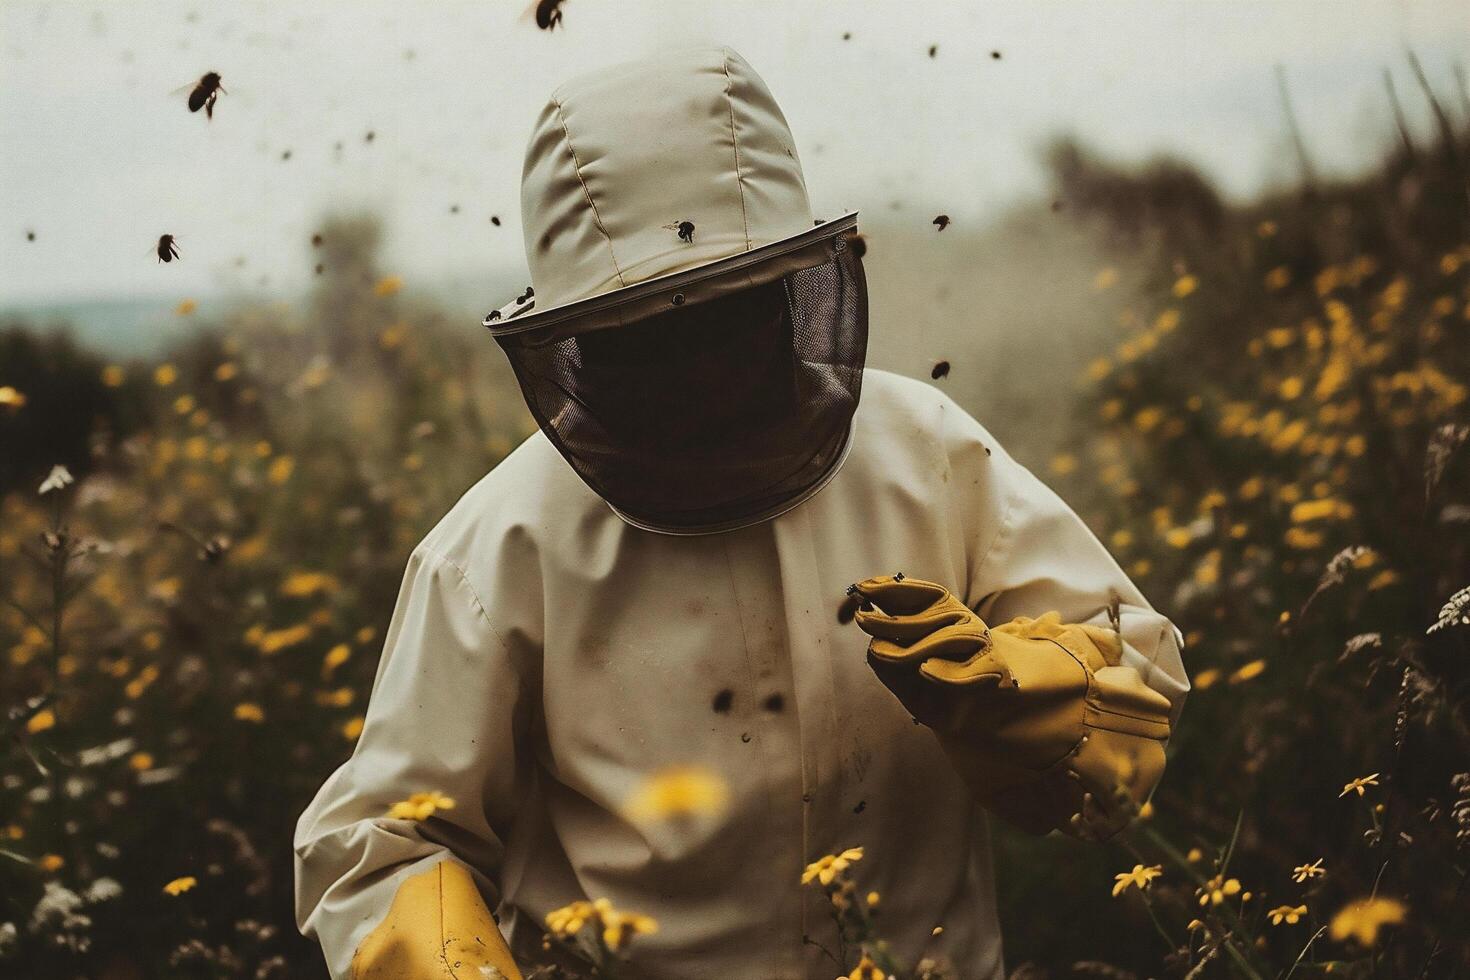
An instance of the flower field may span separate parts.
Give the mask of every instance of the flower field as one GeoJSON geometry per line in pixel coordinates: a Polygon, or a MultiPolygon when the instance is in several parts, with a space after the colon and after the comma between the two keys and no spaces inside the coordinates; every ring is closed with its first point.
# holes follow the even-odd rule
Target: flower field
{"type": "MultiPolygon", "coordinates": [[[[1435,145],[1391,154],[1376,172],[1351,182],[1312,182],[1248,204],[1222,204],[1200,180],[1164,168],[1124,174],[1063,146],[1052,160],[1057,195],[1119,262],[1079,271],[1118,335],[1077,377],[1049,377],[1039,410],[1073,412],[1065,445],[1015,452],[1080,512],[1144,592],[1184,630],[1193,687],[1161,787],[1130,829],[1106,846],[995,832],[1008,964],[1016,977],[1444,977],[1470,975],[1470,305],[1469,141],[1449,124],[1435,145]]],[[[201,325],[161,358],[117,363],[18,323],[0,327],[0,976],[28,977],[323,977],[320,953],[293,926],[290,835],[297,814],[357,737],[407,552],[464,490],[534,429],[495,349],[375,264],[376,224],[342,217],[322,226],[325,274],[305,300],[203,314],[187,299],[178,310],[201,325]]],[[[831,898],[833,975],[963,978],[962,964],[892,962],[882,942],[883,897],[863,887],[863,866],[883,861],[881,842],[858,841],[793,873],[831,898]]],[[[546,941],[604,976],[657,922],[590,902],[557,911],[546,941]]],[[[718,782],[681,772],[629,803],[650,820],[723,805],[718,782]]],[[[425,820],[455,802],[431,788],[395,806],[395,816],[425,820]]]]}

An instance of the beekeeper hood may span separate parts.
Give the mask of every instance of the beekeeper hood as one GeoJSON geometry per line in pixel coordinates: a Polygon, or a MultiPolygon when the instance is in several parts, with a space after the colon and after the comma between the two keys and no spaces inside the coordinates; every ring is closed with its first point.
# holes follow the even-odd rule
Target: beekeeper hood
{"type": "Polygon", "coordinates": [[[859,395],[867,340],[867,299],[862,267],[851,241],[857,231],[855,210],[824,222],[814,219],[792,134],[769,89],[741,56],[726,46],[676,49],[578,76],[556,88],[538,118],[527,150],[522,180],[522,220],[532,288],[484,318],[516,372],[526,402],[543,431],[582,479],[628,523],[652,531],[691,535],[731,529],[771,519],[816,493],[842,464],[859,395]]]}

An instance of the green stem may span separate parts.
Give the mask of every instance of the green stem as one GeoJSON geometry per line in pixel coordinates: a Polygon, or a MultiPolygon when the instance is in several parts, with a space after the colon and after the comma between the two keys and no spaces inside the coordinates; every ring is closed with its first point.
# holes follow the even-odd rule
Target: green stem
{"type": "Polygon", "coordinates": [[[1141,892],[1145,906],[1155,927],[1172,952],[1180,948],[1180,944],[1173,940],[1159,918],[1152,902],[1145,892],[1141,892]]]}
{"type": "Polygon", "coordinates": [[[1324,925],[1318,929],[1306,943],[1287,972],[1283,976],[1280,980],[1289,980],[1295,970],[1317,939],[1326,931],[1328,927],[1324,925]]]}
{"type": "Polygon", "coordinates": [[[1237,966],[1252,980],[1264,980],[1260,973],[1254,969],[1234,942],[1230,941],[1228,936],[1222,942],[1226,950],[1236,962],[1237,966]]]}

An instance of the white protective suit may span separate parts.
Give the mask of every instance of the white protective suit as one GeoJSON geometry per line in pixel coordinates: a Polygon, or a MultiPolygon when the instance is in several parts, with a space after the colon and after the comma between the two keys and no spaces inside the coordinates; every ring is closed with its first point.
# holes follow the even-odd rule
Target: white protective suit
{"type": "Polygon", "coordinates": [[[813,218],[793,138],[769,90],[745,61],[727,47],[701,46],[595,71],[556,89],[530,139],[522,185],[522,220],[534,288],[485,319],[510,359],[540,429],[465,495],[411,553],[357,747],[301,816],[295,836],[298,925],[320,941],[333,976],[402,977],[449,976],[454,963],[491,949],[493,927],[459,867],[468,868],[524,973],[538,962],[546,913],[578,900],[608,898],[616,909],[655,917],[658,931],[634,939],[625,976],[639,980],[831,980],[837,969],[817,946],[836,946],[828,898],[799,880],[807,863],[858,844],[867,849],[855,879],[882,894],[881,930],[902,962],[944,954],[967,980],[1003,977],[987,819],[939,742],[873,674],[859,625],[841,622],[848,584],[895,571],[945,587],[991,624],[1057,610],[1063,622],[1106,625],[1110,590],[1121,595],[1122,657],[1178,716],[1187,687],[1179,631],[1148,604],[1082,520],[949,398],[931,385],[863,367],[868,323],[854,211],[822,223],[813,218]],[[729,784],[729,805],[721,814],[686,822],[628,820],[623,805],[647,776],[684,763],[711,769],[729,784]],[[694,358],[596,360],[647,325],[714,329],[694,358]],[[725,429],[744,449],[729,453],[709,408],[760,404],[767,429],[725,429]],[[396,802],[434,791],[455,801],[422,821],[388,817],[396,802]],[[729,316],[762,296],[779,302],[778,316],[729,316]],[[780,326],[777,333],[735,333],[749,320],[780,326]],[[777,365],[750,387],[749,363],[777,365]],[[679,382],[682,370],[702,361],[698,383],[679,382]],[[624,407],[637,424],[608,418],[624,407]]]}
{"type": "Polygon", "coordinates": [[[469,866],[525,971],[534,963],[545,913],[577,899],[608,897],[615,907],[654,915],[661,928],[631,944],[631,976],[653,980],[831,980],[835,967],[804,935],[830,947],[835,941],[826,898],[798,880],[807,862],[855,845],[867,848],[855,878],[883,895],[882,931],[909,964],[923,953],[948,955],[966,980],[1003,978],[987,814],[972,804],[929,729],[917,725],[864,662],[865,636],[837,616],[847,584],[883,570],[943,582],[991,623],[1056,609],[1065,621],[1105,624],[1108,589],[1120,593],[1124,661],[1169,700],[1176,721],[1187,689],[1179,630],[1153,609],[1079,517],[950,398],[929,384],[869,368],[847,459],[821,492],[773,520],[722,534],[680,537],[644,532],[625,523],[575,475],[542,433],[532,436],[465,495],[411,554],[358,745],[300,818],[296,834],[298,922],[320,940],[334,977],[347,977],[354,948],[385,914],[401,881],[441,860],[469,866]],[[698,829],[636,827],[617,814],[634,785],[660,767],[691,762],[711,767],[731,784],[731,804],[721,820],[698,829]],[[384,817],[393,802],[427,789],[444,792],[458,804],[423,823],[384,817]],[[712,699],[725,688],[733,693],[728,712],[715,712],[712,699]]]}

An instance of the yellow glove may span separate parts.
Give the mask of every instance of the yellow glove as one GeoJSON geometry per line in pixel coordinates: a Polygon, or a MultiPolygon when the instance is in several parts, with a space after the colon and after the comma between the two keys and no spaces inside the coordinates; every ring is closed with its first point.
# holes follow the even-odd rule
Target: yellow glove
{"type": "Polygon", "coordinates": [[[502,935],[466,868],[454,861],[446,860],[405,880],[398,889],[386,917],[361,943],[352,960],[351,980],[432,980],[469,976],[491,980],[522,980],[502,935]]]}
{"type": "Polygon", "coordinates": [[[1159,781],[1165,764],[1163,742],[1169,735],[1169,700],[1145,685],[1135,668],[1121,665],[1122,640],[1111,630],[1088,624],[1063,624],[1056,610],[991,627],[941,585],[900,575],[869,578],[849,588],[864,601],[854,619],[869,636],[868,661],[879,678],[919,721],[934,730],[944,751],[982,805],[1030,833],[1042,834],[1056,828],[1082,839],[1105,840],[1120,831],[1159,781]]]}

